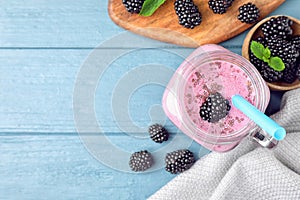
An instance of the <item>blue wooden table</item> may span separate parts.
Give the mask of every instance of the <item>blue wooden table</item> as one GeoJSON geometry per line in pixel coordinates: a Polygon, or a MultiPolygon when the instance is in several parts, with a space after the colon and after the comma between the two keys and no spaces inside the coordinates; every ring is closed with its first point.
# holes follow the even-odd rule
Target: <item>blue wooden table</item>
{"type": "MultiPolygon", "coordinates": [[[[161,108],[161,99],[164,89],[172,73],[193,49],[185,48],[152,40],[130,33],[115,25],[110,19],[107,12],[107,1],[61,0],[40,1],[36,0],[22,1],[18,0],[8,1],[0,0],[0,137],[0,199],[144,199],[148,197],[174,177],[162,169],[164,156],[169,151],[179,148],[190,148],[199,158],[209,152],[178,131],[166,118],[161,108]],[[127,163],[131,152],[147,149],[153,153],[156,163],[148,173],[131,173],[127,163]],[[166,144],[160,145],[153,142],[147,137],[147,126],[155,122],[163,123],[171,133],[171,138],[166,144]]],[[[299,18],[299,0],[288,0],[272,14],[284,14],[299,18]]],[[[239,55],[246,32],[221,44],[239,55]]]]}

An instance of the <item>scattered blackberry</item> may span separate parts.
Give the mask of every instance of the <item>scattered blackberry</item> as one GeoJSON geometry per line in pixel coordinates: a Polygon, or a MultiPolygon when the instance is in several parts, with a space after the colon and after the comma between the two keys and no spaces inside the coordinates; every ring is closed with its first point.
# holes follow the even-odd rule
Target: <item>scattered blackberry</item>
{"type": "Polygon", "coordinates": [[[132,154],[129,161],[129,165],[132,170],[137,172],[140,171],[144,171],[151,167],[153,163],[153,160],[151,154],[146,150],[142,151],[136,152],[132,154]]]}
{"type": "Polygon", "coordinates": [[[166,166],[165,167],[166,171],[171,172],[169,173],[175,174],[180,173],[188,169],[194,164],[195,160],[193,153],[187,149],[183,149],[175,151],[174,151],[166,155],[165,162],[166,166]]]}
{"type": "Polygon", "coordinates": [[[263,24],[261,29],[266,39],[273,38],[271,37],[287,39],[292,35],[293,31],[291,27],[291,26],[293,23],[293,21],[288,18],[284,16],[281,16],[277,17],[273,17],[269,20],[263,24]]]}
{"type": "Polygon", "coordinates": [[[155,125],[151,125],[148,130],[149,133],[151,138],[154,142],[161,143],[168,140],[168,137],[169,135],[167,131],[162,125],[158,124],[153,124],[155,125]]]}
{"type": "Polygon", "coordinates": [[[146,0],[122,0],[123,5],[124,5],[128,12],[133,13],[138,13],[136,14],[140,13],[141,10],[144,2],[146,0]]]}
{"type": "Polygon", "coordinates": [[[202,16],[200,12],[199,11],[198,7],[194,4],[193,0],[175,0],[174,7],[176,13],[178,17],[179,23],[181,25],[187,28],[193,29],[196,26],[200,25],[202,21],[202,16]]]}
{"type": "Polygon", "coordinates": [[[283,76],[283,71],[279,72],[280,71],[276,71],[272,68],[266,63],[262,62],[261,67],[259,71],[261,75],[264,79],[265,80],[268,82],[276,82],[281,80],[283,76]]]}
{"type": "Polygon", "coordinates": [[[235,0],[209,0],[208,5],[209,3],[209,7],[214,13],[219,14],[221,14],[226,13],[226,12],[230,6],[231,6],[234,1],[235,0]]]}
{"type": "Polygon", "coordinates": [[[239,7],[239,13],[238,18],[241,22],[250,24],[255,23],[258,19],[260,15],[259,9],[255,5],[251,3],[247,3],[239,7]]]}
{"type": "Polygon", "coordinates": [[[228,114],[231,107],[229,104],[229,101],[224,98],[220,93],[216,92],[217,93],[211,94],[209,96],[203,104],[201,105],[199,114],[202,119],[212,123],[218,122],[219,120],[223,118],[228,114]]]}
{"type": "Polygon", "coordinates": [[[292,36],[291,43],[298,49],[296,50],[300,51],[300,35],[298,35],[293,37],[292,36]]]}
{"type": "MultiPolygon", "coordinates": [[[[259,71],[261,70],[261,66],[264,62],[256,57],[251,51],[249,47],[249,53],[250,51],[249,56],[250,61],[259,71]]],[[[253,40],[256,41],[264,45],[265,47],[266,42],[264,38],[263,37],[259,37],[253,40]]]]}

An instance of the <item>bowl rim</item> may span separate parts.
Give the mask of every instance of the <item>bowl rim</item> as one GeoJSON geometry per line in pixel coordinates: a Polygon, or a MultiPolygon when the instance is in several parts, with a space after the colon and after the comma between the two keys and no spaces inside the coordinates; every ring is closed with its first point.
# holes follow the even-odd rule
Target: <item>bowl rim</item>
{"type": "MultiPolygon", "coordinates": [[[[246,36],[243,43],[242,50],[242,56],[249,60],[249,51],[248,53],[250,42],[254,34],[261,25],[270,19],[274,17],[284,16],[289,18],[290,19],[295,23],[299,24],[300,26],[300,20],[299,20],[296,18],[286,15],[275,15],[264,18],[260,21],[253,27],[250,30],[246,36]]],[[[266,81],[267,84],[271,90],[284,91],[292,90],[298,88],[300,88],[300,81],[298,80],[291,84],[285,83],[281,83],[280,81],[280,85],[277,83],[276,82],[272,83],[266,81]]]]}

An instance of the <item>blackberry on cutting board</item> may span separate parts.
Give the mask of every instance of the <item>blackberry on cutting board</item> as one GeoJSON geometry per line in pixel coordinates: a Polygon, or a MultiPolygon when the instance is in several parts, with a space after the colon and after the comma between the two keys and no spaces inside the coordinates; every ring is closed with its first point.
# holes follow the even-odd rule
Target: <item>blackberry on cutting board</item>
{"type": "Polygon", "coordinates": [[[158,124],[154,124],[149,127],[148,131],[152,140],[157,143],[161,143],[168,140],[168,137],[169,135],[167,131],[162,125],[158,124]]]}
{"type": "Polygon", "coordinates": [[[202,119],[212,123],[218,122],[218,121],[226,116],[229,112],[231,108],[231,107],[228,100],[225,99],[220,93],[216,92],[217,93],[210,94],[204,103],[201,105],[199,114],[202,119]]]}
{"type": "Polygon", "coordinates": [[[209,0],[208,3],[210,9],[216,14],[224,14],[232,4],[235,1],[233,0],[209,0]]]}
{"type": "Polygon", "coordinates": [[[144,2],[146,0],[122,0],[122,2],[128,12],[133,13],[138,13],[136,14],[140,13],[141,10],[144,2]]]}
{"type": "Polygon", "coordinates": [[[261,29],[266,39],[275,38],[279,38],[288,39],[293,33],[292,27],[293,21],[288,18],[284,16],[281,16],[277,17],[273,17],[269,20],[263,24],[261,29]]]}
{"type": "Polygon", "coordinates": [[[175,151],[174,151],[166,155],[165,161],[166,167],[165,165],[165,170],[173,174],[181,173],[181,172],[185,171],[191,167],[194,164],[195,160],[193,153],[187,149],[183,149],[175,151]]]}
{"type": "Polygon", "coordinates": [[[133,172],[134,171],[138,172],[140,171],[144,171],[151,167],[153,163],[153,160],[151,155],[147,150],[143,150],[143,151],[136,152],[132,154],[129,161],[129,165],[133,172]]]}
{"type": "Polygon", "coordinates": [[[250,24],[255,23],[258,19],[260,15],[259,9],[257,8],[255,4],[249,3],[248,3],[239,7],[239,13],[238,18],[241,22],[250,24]]]}
{"type": "Polygon", "coordinates": [[[195,27],[201,24],[202,20],[202,16],[200,12],[199,11],[198,7],[194,4],[193,0],[175,0],[174,7],[176,13],[178,17],[179,24],[187,28],[193,29],[195,27]]]}

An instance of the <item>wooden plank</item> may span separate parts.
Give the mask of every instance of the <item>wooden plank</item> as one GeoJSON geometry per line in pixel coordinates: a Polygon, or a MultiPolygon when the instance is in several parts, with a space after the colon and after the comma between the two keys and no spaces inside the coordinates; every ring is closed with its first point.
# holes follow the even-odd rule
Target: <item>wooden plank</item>
{"type": "MultiPolygon", "coordinates": [[[[97,1],[95,0],[87,2],[83,0],[78,0],[75,2],[70,0],[62,1],[57,0],[45,1],[31,0],[26,2],[12,1],[1,1],[0,14],[0,47],[89,47],[94,48],[104,41],[124,31],[112,22],[107,13],[108,1],[97,1]]],[[[288,14],[299,19],[298,4],[298,0],[288,0],[274,12],[271,14],[288,14]]],[[[232,40],[234,45],[241,45],[244,38],[240,36],[238,40],[232,40]]],[[[162,43],[160,44],[166,47],[166,44],[162,43]]]]}
{"type": "Polygon", "coordinates": [[[5,47],[90,47],[94,47],[111,36],[112,35],[120,33],[121,29],[112,23],[107,14],[107,1],[98,1],[94,0],[89,2],[82,0],[78,0],[75,2],[70,0],[62,1],[57,0],[45,1],[32,0],[28,1],[1,1],[0,14],[0,34],[1,32],[0,46],[5,47]]]}
{"type": "MultiPolygon", "coordinates": [[[[145,199],[174,177],[162,169],[154,172],[137,174],[113,170],[112,168],[105,166],[100,162],[92,157],[83,146],[77,134],[68,135],[60,134],[53,135],[49,134],[41,135],[19,134],[20,135],[0,134],[0,146],[1,150],[0,159],[0,199],[145,199]]],[[[126,143],[123,136],[113,136],[115,141],[120,140],[126,143]]],[[[118,156],[113,154],[107,149],[107,155],[112,156],[118,156]]],[[[197,146],[193,146],[192,151],[197,152],[197,146]]],[[[104,150],[109,148],[103,147],[104,150]]],[[[122,164],[127,165],[127,163],[122,164]]]]}
{"type": "MultiPolygon", "coordinates": [[[[73,92],[77,74],[91,50],[33,50],[0,50],[0,85],[1,89],[0,98],[0,131],[13,132],[75,132],[73,113],[73,92]]],[[[167,51],[159,49],[151,49],[139,50],[125,49],[126,54],[121,56],[114,60],[108,60],[107,66],[108,68],[102,77],[95,95],[97,117],[103,126],[104,130],[111,132],[120,132],[115,122],[116,120],[112,114],[111,105],[112,91],[124,75],[128,74],[131,70],[137,67],[142,67],[147,64],[158,64],[163,68],[174,70],[182,62],[183,58],[167,51]]],[[[146,82],[144,83],[150,85],[136,91],[128,107],[133,120],[124,121],[125,125],[128,121],[128,126],[132,125],[132,121],[137,124],[146,127],[151,121],[147,111],[155,104],[160,104],[163,91],[163,87],[159,87],[146,82]]],[[[103,60],[111,55],[115,55],[121,50],[115,49],[97,49],[96,53],[99,57],[98,61],[102,62],[103,60]]],[[[172,73],[166,72],[161,76],[162,84],[166,85],[172,73]]],[[[91,74],[86,74],[82,81],[86,83],[90,81],[91,74]]],[[[188,49],[183,50],[179,49],[185,55],[189,54],[192,50],[188,49]]],[[[89,127],[89,119],[86,119],[86,126],[89,127]]],[[[147,74],[143,74],[147,82],[147,74]]],[[[153,77],[158,72],[154,72],[152,76],[153,77]]],[[[117,117],[118,120],[123,121],[117,117]]]]}
{"type": "MultiPolygon", "coordinates": [[[[2,1],[0,9],[0,48],[37,48],[55,48],[59,47],[70,48],[93,48],[114,36],[124,32],[124,30],[114,24],[107,14],[107,1],[95,1],[95,0],[87,2],[83,0],[73,1],[67,0],[63,2],[56,0],[47,1],[47,2],[35,0],[20,3],[17,1],[2,1]]],[[[163,46],[168,46],[167,44],[159,43],[163,46]]],[[[119,44],[123,47],[123,43],[119,44]]],[[[149,39],[150,43],[153,41],[149,39]]]]}
{"type": "Polygon", "coordinates": [[[57,130],[74,131],[72,115],[72,92],[77,70],[81,63],[87,55],[88,51],[67,50],[63,52],[54,50],[50,51],[36,50],[1,50],[0,57],[0,69],[1,73],[0,78],[1,91],[0,96],[1,106],[0,104],[1,131],[20,131],[24,130],[29,131],[57,130]]]}

